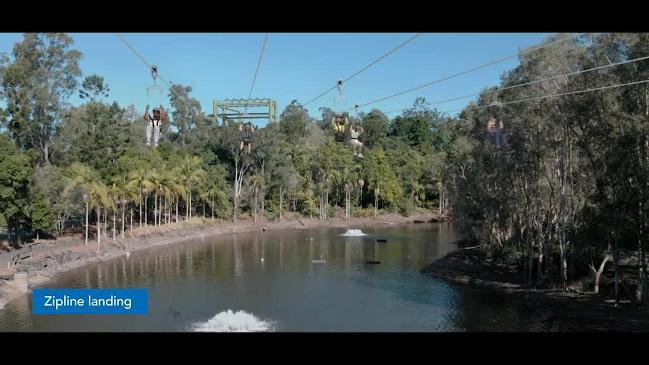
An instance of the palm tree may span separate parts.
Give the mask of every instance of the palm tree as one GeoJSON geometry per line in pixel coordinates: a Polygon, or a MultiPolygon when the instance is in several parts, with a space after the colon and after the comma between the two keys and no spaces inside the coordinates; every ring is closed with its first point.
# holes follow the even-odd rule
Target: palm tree
{"type": "Polygon", "coordinates": [[[113,182],[108,188],[108,196],[112,204],[113,208],[113,240],[117,239],[116,238],[117,224],[116,219],[119,207],[122,206],[122,225],[121,236],[123,239],[124,233],[124,224],[125,206],[128,201],[126,198],[127,193],[126,190],[126,182],[125,178],[119,177],[113,178],[113,182]]]}
{"type": "Polygon", "coordinates": [[[175,168],[170,171],[169,172],[168,176],[170,180],[170,183],[169,187],[172,193],[173,198],[175,203],[176,224],[179,220],[178,204],[181,196],[186,196],[187,194],[181,174],[180,168],[175,168]]]}
{"type": "Polygon", "coordinates": [[[411,180],[409,185],[410,185],[412,204],[413,202],[413,208],[417,208],[418,205],[417,202],[423,200],[422,197],[424,193],[424,185],[420,183],[416,180],[411,180]]]}
{"type": "Polygon", "coordinates": [[[207,172],[201,168],[202,160],[199,156],[192,156],[186,155],[182,161],[180,167],[180,178],[186,189],[186,193],[188,197],[187,202],[187,217],[191,220],[192,212],[192,189],[194,186],[199,184],[207,178],[207,172]]]}
{"type": "MultiPolygon", "coordinates": [[[[143,226],[142,225],[142,211],[143,193],[146,197],[146,195],[149,191],[153,190],[153,185],[148,176],[147,171],[144,167],[141,167],[136,169],[129,172],[128,178],[129,182],[128,183],[130,187],[138,192],[139,219],[139,227],[143,226]]],[[[145,220],[145,226],[147,223],[145,218],[145,220]]],[[[145,208],[146,211],[146,205],[145,208]]]]}
{"type": "Polygon", "coordinates": [[[90,199],[90,203],[96,206],[97,218],[97,242],[100,246],[101,238],[101,207],[102,205],[107,209],[113,208],[113,204],[109,197],[108,189],[104,183],[99,180],[97,180],[90,183],[88,193],[90,199]]]}
{"type": "Polygon", "coordinates": [[[159,225],[158,212],[158,198],[161,187],[162,181],[162,174],[155,168],[149,171],[148,179],[152,184],[152,190],[154,194],[154,226],[159,225]]]}
{"type": "Polygon", "coordinates": [[[164,204],[163,208],[160,209],[161,218],[164,211],[164,219],[165,223],[169,223],[170,219],[171,211],[170,207],[173,194],[173,189],[172,185],[174,184],[173,177],[170,170],[164,169],[163,168],[162,172],[158,187],[158,191],[164,204]]]}
{"type": "MultiPolygon", "coordinates": [[[[138,196],[137,191],[134,187],[129,184],[128,174],[123,174],[122,176],[118,176],[113,179],[113,183],[117,186],[118,192],[117,197],[118,195],[117,205],[121,206],[122,210],[121,219],[121,231],[120,236],[123,240],[125,236],[126,216],[126,210],[128,206],[130,201],[135,201],[138,196]]],[[[132,229],[132,210],[133,209],[129,208],[131,220],[131,231],[132,229]]]]}
{"type": "Polygon", "coordinates": [[[95,170],[88,166],[78,162],[74,162],[67,170],[67,174],[69,181],[64,190],[64,194],[66,194],[70,191],[76,188],[81,188],[83,192],[83,197],[86,207],[85,234],[85,244],[88,245],[89,221],[89,206],[91,203],[90,190],[93,183],[99,180],[98,174],[95,170]]]}
{"type": "MultiPolygon", "coordinates": [[[[127,206],[129,201],[134,202],[139,201],[140,195],[140,191],[138,188],[131,185],[127,183],[125,187],[126,197],[126,204],[127,206]]],[[[129,205],[130,225],[129,223],[131,234],[133,230],[133,208],[129,205]]]]}

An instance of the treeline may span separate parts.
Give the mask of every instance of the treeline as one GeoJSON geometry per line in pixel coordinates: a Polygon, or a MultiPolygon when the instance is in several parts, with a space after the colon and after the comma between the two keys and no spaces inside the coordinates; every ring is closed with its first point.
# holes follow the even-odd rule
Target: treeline
{"type": "Polygon", "coordinates": [[[169,96],[171,123],[163,126],[163,140],[156,150],[145,145],[144,106],[121,106],[115,102],[109,104],[110,88],[100,75],[84,76],[79,66],[81,52],[74,49],[72,38],[65,34],[26,34],[21,42],[14,45],[12,54],[3,56],[0,66],[0,96],[3,102],[0,144],[0,222],[6,227],[10,241],[16,245],[40,235],[60,234],[74,221],[85,226],[91,239],[116,238],[126,235],[135,227],[172,223],[197,216],[227,220],[250,219],[281,219],[286,213],[319,218],[377,215],[387,211],[408,214],[416,209],[446,210],[446,195],[442,181],[444,161],[454,138],[454,131],[447,119],[427,108],[420,99],[410,112],[391,120],[378,109],[352,117],[364,126],[365,159],[355,159],[351,148],[334,141],[330,123],[332,111],[326,108],[319,110],[320,118],[313,118],[296,100],[285,108],[278,121],[255,131],[252,153],[248,155],[239,149],[241,139],[237,124],[219,125],[203,111],[199,102],[191,96],[192,87],[174,84],[169,96]],[[87,102],[77,106],[68,105],[69,98],[76,93],[87,102]]]}
{"type": "Polygon", "coordinates": [[[649,79],[649,61],[634,62],[564,77],[555,76],[649,55],[648,34],[589,34],[520,55],[520,65],[502,76],[501,86],[484,90],[456,119],[431,109],[424,98],[416,99],[412,108],[391,119],[378,109],[352,117],[363,126],[364,159],[354,158],[352,149],[334,141],[329,108],[322,108],[315,119],[295,100],[285,108],[278,121],[255,131],[251,155],[240,152],[238,124],[218,125],[192,96],[190,86],[174,85],[169,95],[171,123],[163,126],[163,140],[156,150],[145,147],[143,108],[106,102],[111,92],[100,75],[83,76],[78,64],[81,53],[72,48],[72,39],[64,34],[26,34],[10,55],[3,56],[0,65],[0,96],[3,102],[0,142],[0,220],[16,242],[39,233],[62,231],[69,219],[105,223],[116,236],[140,225],[172,223],[195,216],[222,219],[280,219],[287,213],[322,219],[430,209],[453,216],[459,229],[488,246],[489,256],[518,268],[530,285],[560,285],[566,289],[573,280],[592,276],[592,290],[598,291],[601,274],[612,265],[615,276],[613,295],[647,303],[649,296],[646,255],[649,188],[649,87],[647,83],[547,98],[540,97],[649,79]],[[499,148],[490,143],[485,126],[492,116],[504,124],[508,145],[499,148]],[[67,104],[67,99],[76,92],[88,101],[76,108],[67,104]]]}
{"type": "Polygon", "coordinates": [[[484,90],[477,101],[463,110],[458,121],[462,131],[454,146],[456,156],[448,163],[445,180],[452,195],[451,201],[456,221],[476,238],[490,245],[490,252],[494,257],[516,265],[532,286],[556,282],[567,289],[572,280],[591,275],[593,283],[592,289],[597,293],[602,272],[613,266],[615,284],[609,292],[616,300],[628,299],[646,304],[649,296],[646,258],[649,186],[649,83],[583,93],[511,103],[515,101],[649,79],[649,61],[641,61],[512,88],[507,87],[567,73],[620,62],[649,55],[649,36],[645,34],[600,34],[581,36],[574,40],[522,55],[519,66],[503,75],[500,87],[484,90]],[[488,142],[485,122],[492,116],[505,123],[509,147],[499,148],[488,142]],[[483,107],[499,102],[501,106],[483,107]]]}

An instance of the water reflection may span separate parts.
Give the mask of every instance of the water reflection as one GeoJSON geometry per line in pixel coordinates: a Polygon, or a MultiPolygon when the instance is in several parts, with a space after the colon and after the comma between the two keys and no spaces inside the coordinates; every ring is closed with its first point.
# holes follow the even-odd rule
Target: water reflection
{"type": "Polygon", "coordinates": [[[421,268],[454,249],[455,234],[451,226],[443,224],[423,224],[397,227],[363,228],[366,237],[343,237],[344,229],[327,229],[246,233],[195,241],[133,253],[108,262],[95,264],[59,275],[51,287],[113,288],[118,287],[149,288],[150,312],[144,316],[31,316],[30,296],[25,296],[8,304],[5,310],[0,311],[0,330],[18,331],[186,331],[193,323],[207,321],[227,309],[242,310],[275,324],[275,330],[306,331],[418,331],[557,330],[563,329],[533,322],[534,314],[508,304],[500,298],[453,286],[419,273],[421,268]],[[366,259],[381,260],[381,265],[366,265],[366,259]],[[313,264],[322,257],[327,263],[313,264]],[[377,242],[376,238],[384,238],[388,242],[377,242]]]}

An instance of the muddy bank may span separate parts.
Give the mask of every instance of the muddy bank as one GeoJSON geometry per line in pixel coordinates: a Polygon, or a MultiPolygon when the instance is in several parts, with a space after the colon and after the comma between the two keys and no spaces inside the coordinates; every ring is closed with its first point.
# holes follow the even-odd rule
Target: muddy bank
{"type": "Polygon", "coordinates": [[[554,321],[565,323],[568,327],[578,331],[649,331],[649,312],[630,304],[622,304],[617,307],[613,303],[591,294],[572,291],[566,292],[560,289],[538,289],[526,287],[518,273],[508,267],[492,264],[486,259],[486,255],[480,247],[465,247],[452,252],[441,259],[423,268],[421,272],[454,284],[470,286],[479,290],[485,290],[499,293],[506,296],[507,300],[512,300],[518,305],[526,307],[538,313],[544,321],[554,321]]]}
{"type": "Polygon", "coordinates": [[[374,218],[353,218],[347,221],[340,219],[321,220],[313,219],[289,219],[278,222],[266,222],[238,221],[238,223],[214,221],[208,219],[168,224],[157,227],[139,228],[126,232],[125,239],[119,239],[119,231],[116,239],[112,240],[112,232],[102,233],[101,244],[91,240],[86,247],[82,237],[76,238],[68,238],[36,245],[15,265],[8,262],[0,268],[0,310],[9,301],[25,293],[30,289],[45,284],[57,274],[89,264],[114,259],[132,252],[149,248],[177,243],[194,239],[220,235],[246,232],[306,229],[325,227],[347,227],[360,228],[366,226],[437,222],[446,220],[446,218],[430,213],[421,213],[406,217],[396,214],[385,215],[374,218]],[[22,278],[26,275],[30,286],[24,285],[22,278]],[[18,280],[14,280],[15,273],[24,273],[18,280]]]}

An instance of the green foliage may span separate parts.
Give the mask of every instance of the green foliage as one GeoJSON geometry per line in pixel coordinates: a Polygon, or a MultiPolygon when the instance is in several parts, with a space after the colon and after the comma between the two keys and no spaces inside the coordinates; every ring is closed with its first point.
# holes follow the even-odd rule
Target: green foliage
{"type": "MultiPolygon", "coordinates": [[[[590,273],[587,264],[595,267],[609,254],[625,249],[635,250],[639,258],[646,252],[649,191],[649,124],[647,120],[648,101],[646,84],[621,88],[489,108],[476,108],[490,103],[533,98],[541,95],[556,94],[646,78],[649,74],[648,66],[637,64],[610,68],[605,71],[499,91],[488,89],[481,93],[478,102],[467,107],[454,127],[440,135],[439,147],[446,152],[443,180],[450,191],[456,224],[490,245],[497,257],[524,270],[530,283],[556,277],[565,287],[572,278],[590,273]],[[504,122],[508,137],[508,148],[496,148],[487,140],[486,123],[492,117],[504,122]],[[547,262],[539,268],[541,257],[547,262]]],[[[601,34],[583,36],[576,40],[522,55],[520,65],[503,75],[502,86],[509,86],[553,75],[584,69],[647,55],[649,40],[644,34],[601,34]]],[[[643,302],[649,301],[649,290],[642,290],[643,302]]]]}
{"type": "Polygon", "coordinates": [[[310,120],[308,113],[296,100],[293,100],[285,109],[281,114],[279,123],[282,133],[286,136],[287,140],[292,141],[298,140],[300,138],[305,136],[306,132],[306,127],[310,120]]]}
{"type": "Polygon", "coordinates": [[[369,189],[373,191],[372,194],[375,194],[378,190],[379,206],[383,208],[396,208],[403,195],[403,189],[394,171],[388,162],[388,158],[382,148],[378,148],[367,153],[364,162],[364,169],[369,189]]]}
{"type": "Polygon", "coordinates": [[[94,74],[93,75],[87,76],[82,83],[82,87],[79,92],[79,97],[83,99],[85,98],[90,99],[93,103],[98,96],[106,97],[110,96],[109,95],[110,89],[108,85],[104,83],[104,78],[98,75],[94,74]]]}
{"type": "Polygon", "coordinates": [[[69,35],[61,33],[26,33],[22,42],[15,44],[12,52],[13,60],[5,59],[0,65],[2,94],[5,99],[7,116],[5,124],[13,139],[23,150],[32,148],[40,152],[40,161],[45,163],[49,162],[51,152],[50,147],[60,125],[65,110],[64,105],[66,100],[77,89],[77,79],[81,74],[78,64],[81,57],[81,52],[69,48],[74,42],[69,35]]]}
{"type": "Polygon", "coordinates": [[[100,172],[105,179],[119,171],[115,163],[119,158],[127,153],[132,153],[137,143],[141,143],[135,139],[131,133],[130,125],[124,117],[124,111],[115,103],[110,105],[97,102],[90,102],[72,110],[66,117],[61,130],[61,137],[56,146],[56,160],[60,160],[60,164],[67,165],[77,161],[87,164],[100,172]]]}
{"type": "Polygon", "coordinates": [[[362,138],[364,144],[367,148],[382,147],[386,140],[390,123],[389,118],[383,113],[376,109],[374,109],[367,114],[366,114],[362,120],[363,133],[362,138]]]}
{"type": "Polygon", "coordinates": [[[56,220],[56,216],[51,206],[44,196],[40,194],[35,194],[31,198],[30,216],[31,226],[32,229],[37,232],[47,232],[52,230],[55,228],[56,220]]]}
{"type": "Polygon", "coordinates": [[[10,230],[18,231],[25,225],[29,217],[29,213],[28,209],[30,201],[29,196],[29,187],[32,171],[31,160],[28,155],[20,151],[7,135],[0,133],[0,214],[2,214],[7,225],[10,230]]]}

